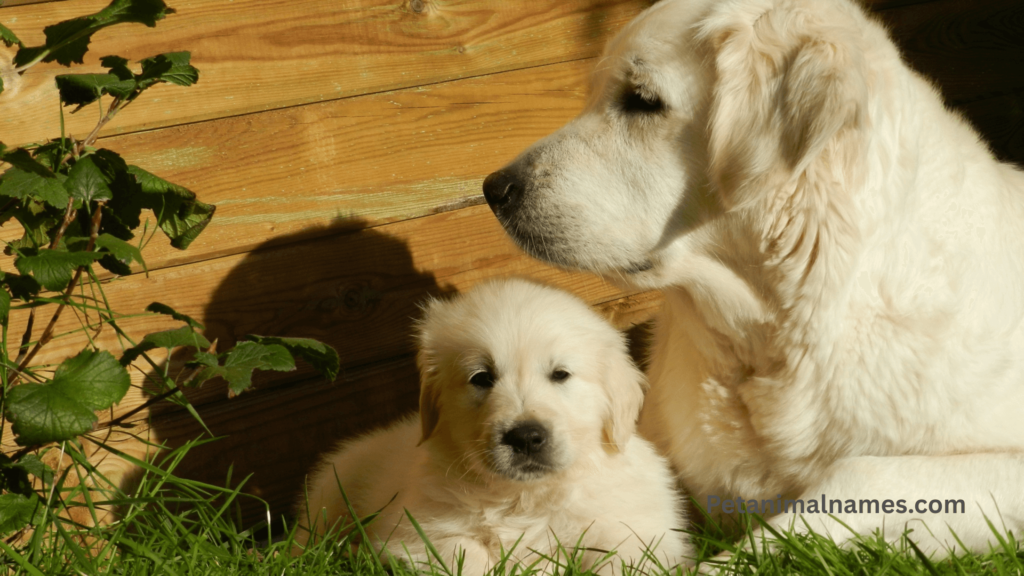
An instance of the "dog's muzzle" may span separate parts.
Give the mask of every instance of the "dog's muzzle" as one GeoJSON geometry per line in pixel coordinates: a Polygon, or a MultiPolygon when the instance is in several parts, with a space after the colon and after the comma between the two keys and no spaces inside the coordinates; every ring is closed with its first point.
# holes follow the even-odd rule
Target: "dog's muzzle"
{"type": "Polygon", "coordinates": [[[515,423],[501,435],[494,456],[495,471],[514,479],[523,480],[537,477],[553,470],[550,431],[538,421],[529,420],[515,423]]]}
{"type": "Polygon", "coordinates": [[[491,174],[484,180],[483,187],[484,196],[495,215],[500,217],[509,215],[517,210],[522,200],[526,186],[525,180],[520,172],[510,167],[506,167],[491,174]]]}

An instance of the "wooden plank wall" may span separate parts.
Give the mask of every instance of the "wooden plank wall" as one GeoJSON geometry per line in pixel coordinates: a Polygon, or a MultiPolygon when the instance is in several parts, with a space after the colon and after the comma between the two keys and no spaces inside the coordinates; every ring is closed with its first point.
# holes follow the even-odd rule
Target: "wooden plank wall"
{"type": "MultiPolygon", "coordinates": [[[[209,384],[190,397],[214,433],[227,437],[197,450],[178,472],[205,480],[222,483],[231,464],[235,479],[252,474],[246,490],[269,503],[274,516],[286,513],[316,455],[337,441],[415,408],[417,387],[410,327],[424,296],[463,290],[484,278],[514,274],[537,278],[570,289],[604,311],[622,329],[643,323],[660,303],[656,293],[625,293],[587,274],[561,272],[525,257],[508,241],[481,199],[482,178],[578,113],[585,95],[587,73],[608,37],[649,4],[649,0],[345,0],[341,1],[171,0],[177,12],[152,31],[141,26],[116,27],[96,34],[84,68],[99,71],[98,57],[115,53],[135,60],[165,51],[191,50],[202,79],[195,88],[157,87],[106,127],[99,144],[154,172],[189,187],[219,209],[211,226],[189,250],[180,253],[158,238],[146,254],[151,274],[112,280],[104,287],[118,309],[131,312],[159,300],[206,323],[208,335],[227,344],[248,333],[317,337],[340,349],[344,371],[337,383],[322,383],[306,371],[261,377],[256,391],[228,400],[223,385],[209,384]]],[[[941,83],[945,96],[982,130],[1002,157],[1024,163],[1024,7],[1008,0],[869,1],[903,47],[911,64],[941,83]]],[[[58,130],[53,77],[64,69],[44,64],[8,84],[0,100],[0,139],[9,145],[55,136],[58,130]]],[[[29,43],[40,42],[42,26],[102,8],[106,0],[71,0],[39,3],[17,0],[18,5],[0,8],[0,20],[29,43]]],[[[188,414],[168,404],[138,417],[134,433],[176,445],[202,431],[188,414]]],[[[134,318],[123,325],[137,335],[172,326],[159,318],[134,318]]],[[[67,119],[70,133],[82,136],[96,120],[85,110],[67,119]]],[[[77,351],[71,343],[56,340],[46,356],[53,361],[77,351]]],[[[121,413],[144,402],[147,392],[135,388],[115,411],[121,413]]],[[[264,519],[265,511],[255,500],[244,508],[246,522],[264,519]]],[[[108,459],[103,471],[118,478],[130,472],[124,464],[108,459]]],[[[114,438],[123,449],[144,453],[138,441],[124,435],[114,438]]],[[[7,67],[11,53],[0,48],[0,72],[7,67]]],[[[66,316],[63,328],[73,329],[76,319],[66,316]]],[[[113,346],[111,334],[100,334],[100,341],[113,346]]],[[[17,237],[7,225],[0,238],[17,237]]]]}

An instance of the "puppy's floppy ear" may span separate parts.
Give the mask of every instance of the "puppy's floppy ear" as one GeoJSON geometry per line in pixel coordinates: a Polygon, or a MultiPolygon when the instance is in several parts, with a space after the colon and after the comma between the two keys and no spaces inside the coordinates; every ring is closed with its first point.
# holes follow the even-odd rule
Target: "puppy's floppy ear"
{"type": "Polygon", "coordinates": [[[728,204],[735,205],[747,199],[732,197],[743,184],[770,173],[786,178],[803,173],[830,146],[836,146],[840,132],[866,123],[867,75],[861,43],[863,16],[840,6],[817,3],[809,9],[762,2],[750,2],[746,11],[733,5],[709,16],[701,33],[713,50],[717,77],[713,98],[710,129],[712,175],[728,204]]]}
{"type": "Polygon", "coordinates": [[[421,387],[419,405],[422,433],[420,443],[426,441],[432,434],[438,423],[440,416],[440,386],[438,382],[439,370],[431,351],[422,348],[417,355],[417,362],[420,373],[420,383],[421,387]]]}
{"type": "Polygon", "coordinates": [[[604,420],[603,433],[605,444],[614,452],[621,451],[634,433],[647,386],[647,381],[644,375],[634,364],[628,354],[624,343],[620,340],[615,348],[606,353],[603,387],[607,398],[608,409],[604,420]]]}
{"type": "Polygon", "coordinates": [[[431,299],[423,305],[423,318],[418,324],[418,330],[419,350],[417,354],[417,364],[420,375],[420,393],[419,406],[422,431],[420,443],[426,441],[432,434],[438,423],[440,417],[441,369],[439,358],[434,346],[436,337],[434,333],[440,308],[445,305],[442,301],[431,299]]]}

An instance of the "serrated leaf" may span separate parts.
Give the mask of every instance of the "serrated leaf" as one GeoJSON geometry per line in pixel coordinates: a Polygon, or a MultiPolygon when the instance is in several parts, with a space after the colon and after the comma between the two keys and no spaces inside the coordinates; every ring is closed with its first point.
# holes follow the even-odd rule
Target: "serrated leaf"
{"type": "Polygon", "coordinates": [[[254,370],[291,371],[295,369],[294,359],[284,346],[276,345],[265,345],[254,342],[240,342],[235,348],[222,355],[223,365],[209,367],[202,370],[194,380],[197,384],[219,376],[228,382],[230,393],[237,396],[249,388],[252,383],[252,374],[254,370]]]}
{"type": "Polygon", "coordinates": [[[73,113],[85,106],[98,100],[102,95],[107,94],[124,98],[130,95],[136,89],[136,82],[131,79],[122,79],[113,74],[73,74],[69,75],[59,75],[54,78],[63,104],[77,106],[73,113]]]}
{"type": "Polygon", "coordinates": [[[309,363],[329,381],[333,382],[337,377],[340,367],[340,359],[336,350],[332,347],[316,340],[305,338],[291,338],[269,337],[254,335],[247,335],[246,340],[253,341],[262,344],[274,344],[284,346],[292,355],[303,359],[309,363]]]}
{"type": "Polygon", "coordinates": [[[74,144],[71,140],[66,138],[62,140],[58,138],[50,141],[37,147],[33,152],[35,160],[50,170],[55,171],[63,158],[73,149],[74,144]]]}
{"type": "Polygon", "coordinates": [[[92,201],[108,200],[112,198],[112,192],[108,186],[104,175],[91,156],[83,156],[77,160],[68,173],[68,177],[63,184],[70,196],[83,201],[83,205],[87,206],[92,201]]]}
{"type": "Polygon", "coordinates": [[[208,348],[212,345],[203,335],[196,332],[192,326],[187,325],[180,328],[147,334],[139,344],[125,351],[120,360],[121,365],[126,366],[133,362],[145,352],[158,348],[165,348],[169,350],[178,347],[192,347],[202,349],[208,348]]]}
{"type": "Polygon", "coordinates": [[[100,62],[102,66],[110,70],[111,73],[123,80],[134,79],[134,75],[128,67],[129,62],[127,59],[113,55],[101,57],[100,62]]]}
{"type": "Polygon", "coordinates": [[[21,224],[23,231],[22,238],[9,243],[4,252],[9,255],[13,254],[17,251],[47,247],[51,241],[51,232],[55,233],[60,224],[63,211],[55,208],[35,198],[31,198],[7,213],[12,216],[21,224]]]}
{"type": "Polygon", "coordinates": [[[11,47],[14,45],[21,45],[20,39],[9,29],[1,24],[0,25],[0,39],[7,47],[11,47]]]}
{"type": "MultiPolygon", "coordinates": [[[[168,194],[172,194],[183,199],[195,199],[195,194],[186,188],[163,179],[135,165],[128,165],[127,169],[135,178],[143,193],[158,196],[163,196],[168,194]]],[[[159,207],[160,205],[151,199],[152,204],[147,205],[148,208],[159,207]]]]}
{"type": "Polygon", "coordinates": [[[127,372],[109,352],[85,350],[76,356],[66,360],[58,367],[53,379],[42,384],[24,383],[8,391],[7,418],[12,421],[17,444],[25,446],[72,439],[90,430],[97,419],[94,411],[106,409],[122,399],[130,386],[130,378],[127,372]]]}
{"type": "Polygon", "coordinates": [[[19,494],[2,494],[0,498],[0,536],[6,536],[27,526],[33,521],[42,504],[38,497],[34,494],[26,496],[19,494]]]}
{"type": "Polygon", "coordinates": [[[95,246],[108,252],[119,261],[126,265],[130,265],[133,262],[139,262],[145,271],[147,269],[141,252],[139,248],[125,241],[108,234],[101,234],[96,238],[95,246]]]}
{"type": "Polygon", "coordinates": [[[162,179],[136,166],[130,165],[127,170],[136,177],[138,183],[145,194],[142,198],[143,207],[150,209],[156,214],[160,228],[171,241],[172,246],[179,249],[185,249],[205,228],[213,217],[216,207],[195,200],[195,194],[185,188],[162,179]]]}
{"type": "Polygon", "coordinates": [[[14,493],[30,496],[33,492],[31,481],[27,470],[16,465],[19,464],[5,455],[0,455],[0,492],[14,493]]]}
{"type": "Polygon", "coordinates": [[[41,289],[40,285],[33,277],[7,273],[1,273],[3,276],[0,282],[8,287],[13,298],[23,300],[27,300],[37,294],[41,289]]]}
{"type": "Polygon", "coordinates": [[[62,209],[66,208],[69,196],[65,190],[58,175],[42,164],[31,157],[27,151],[20,149],[4,155],[4,161],[12,165],[0,178],[0,195],[16,198],[23,200],[30,196],[36,196],[51,205],[62,209]]]}
{"type": "Polygon", "coordinates": [[[134,237],[132,231],[141,225],[141,213],[143,209],[143,192],[135,176],[129,172],[128,166],[120,156],[114,152],[106,149],[98,149],[91,155],[104,174],[114,197],[104,206],[100,231],[128,241],[134,237]]]}
{"type": "Polygon", "coordinates": [[[48,290],[55,291],[63,290],[71,280],[73,272],[80,266],[87,266],[99,259],[102,255],[91,252],[68,252],[59,250],[41,249],[35,255],[22,255],[15,260],[15,267],[23,274],[30,274],[44,287],[48,290]]]}
{"type": "Polygon", "coordinates": [[[191,326],[184,326],[177,329],[168,330],[149,334],[144,337],[143,341],[153,343],[156,347],[169,349],[182,346],[189,346],[202,349],[208,348],[212,345],[203,335],[199,333],[191,326]]]}
{"type": "Polygon", "coordinates": [[[158,302],[153,302],[146,307],[145,310],[151,312],[170,316],[176,320],[183,322],[199,330],[203,330],[204,326],[192,318],[184,314],[178,312],[166,305],[158,302]]]}
{"type": "Polygon", "coordinates": [[[45,62],[55,61],[68,67],[73,63],[82,63],[93,33],[115,24],[131,22],[144,24],[150,27],[155,26],[156,22],[173,12],[162,0],[115,0],[105,8],[94,14],[65,21],[44,28],[46,43],[42,46],[20,49],[14,59],[15,66],[23,66],[49,51],[41,60],[45,62]]]}
{"type": "Polygon", "coordinates": [[[53,470],[46,464],[39,459],[39,457],[33,454],[26,454],[17,462],[13,464],[13,467],[22,469],[34,476],[41,479],[45,482],[50,482],[53,478],[53,470]]]}
{"type": "Polygon", "coordinates": [[[161,54],[141,61],[142,69],[142,74],[136,77],[139,87],[143,89],[156,82],[166,82],[181,86],[189,86],[196,83],[199,77],[199,70],[190,65],[190,52],[183,51],[179,52],[161,54]]]}

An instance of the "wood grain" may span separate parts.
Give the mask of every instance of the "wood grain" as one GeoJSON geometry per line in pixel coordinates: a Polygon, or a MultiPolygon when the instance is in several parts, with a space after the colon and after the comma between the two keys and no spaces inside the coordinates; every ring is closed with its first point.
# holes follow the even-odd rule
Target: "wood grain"
{"type": "MultiPolygon", "coordinates": [[[[341,225],[367,227],[482,202],[481,183],[487,174],[505,164],[532,143],[560,127],[583,107],[586,79],[594,60],[585,60],[289,109],[102,139],[99,145],[123,153],[127,160],[195,191],[203,201],[219,206],[212,223],[186,252],[177,250],[160,234],[144,253],[150,270],[249,251],[270,241],[284,242],[305,231],[305,238],[341,225]]],[[[22,233],[14,220],[0,229],[0,239],[15,239],[22,233]]]]}
{"type": "MultiPolygon", "coordinates": [[[[76,72],[100,72],[99,57],[114,53],[134,61],[163,52],[189,50],[202,75],[197,85],[186,89],[175,86],[159,86],[116,117],[101,133],[122,133],[269,110],[596,56],[609,36],[649,4],[644,0],[540,0],[528,2],[501,2],[493,0],[425,0],[419,13],[403,0],[349,0],[325,2],[316,0],[182,0],[171,3],[178,12],[159,23],[155,31],[140,25],[117,26],[97,32],[84,64],[76,72]]],[[[67,71],[54,63],[32,67],[22,78],[5,77],[7,88],[0,98],[5,113],[0,119],[0,132],[8,146],[57,136],[60,130],[53,76],[67,71]]],[[[29,45],[41,43],[43,27],[71,16],[96,12],[107,0],[71,0],[60,3],[0,8],[0,18],[29,45]]],[[[96,122],[97,110],[93,106],[67,119],[69,133],[81,136],[89,132],[96,122]]],[[[0,62],[9,61],[11,50],[0,49],[0,62]]]]}
{"type": "MultiPolygon", "coordinates": [[[[318,338],[338,349],[345,370],[413,352],[412,323],[419,314],[418,304],[428,296],[463,290],[487,278],[514,275],[530,277],[568,289],[593,305],[630,295],[589,274],[560,271],[530,258],[516,249],[486,207],[475,207],[350,233],[339,227],[331,231],[333,235],[255,250],[250,254],[221,258],[194,265],[169,268],[151,273],[148,279],[140,275],[105,284],[106,296],[117,310],[140,311],[152,301],[160,301],[204,323],[209,340],[218,339],[222,351],[247,334],[318,338]]],[[[119,326],[137,339],[150,332],[178,326],[166,317],[149,315],[122,319],[119,326]]],[[[38,357],[41,362],[57,362],[80,351],[81,340],[63,339],[50,343],[38,357]]],[[[224,384],[210,384],[190,395],[194,402],[201,403],[227,397],[224,384]]],[[[297,373],[268,373],[257,381],[258,385],[274,385],[307,377],[311,373],[304,369],[297,373]]],[[[101,348],[118,350],[115,335],[109,329],[93,337],[101,348]]],[[[12,311],[11,334],[21,335],[27,315],[27,310],[12,311]]],[[[58,324],[58,334],[77,328],[75,315],[65,314],[58,324]]],[[[122,404],[123,411],[141,403],[144,394],[136,390],[122,404]]],[[[35,335],[41,332],[44,321],[37,320],[35,335]]],[[[39,319],[50,318],[42,308],[39,319]]],[[[617,322],[629,323],[628,315],[617,322]]]]}

